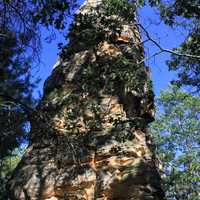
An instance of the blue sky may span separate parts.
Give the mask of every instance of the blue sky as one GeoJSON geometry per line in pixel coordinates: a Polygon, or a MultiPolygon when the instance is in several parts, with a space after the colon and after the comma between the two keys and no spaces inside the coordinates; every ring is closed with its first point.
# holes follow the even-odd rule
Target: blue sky
{"type": "MultiPolygon", "coordinates": [[[[151,36],[159,42],[165,48],[171,49],[177,46],[183,40],[184,36],[184,31],[182,30],[173,29],[168,27],[162,23],[160,23],[160,20],[155,10],[147,6],[139,10],[139,20],[143,25],[149,32],[151,36]]],[[[42,93],[43,89],[43,85],[46,78],[51,74],[52,68],[56,61],[58,57],[59,49],[58,51],[57,43],[61,42],[65,42],[65,41],[61,34],[57,33],[56,39],[49,43],[43,39],[49,35],[48,30],[42,30],[42,43],[43,49],[42,47],[41,63],[34,75],[41,77],[41,81],[38,87],[35,92],[36,97],[38,91],[42,93]]],[[[169,83],[175,76],[175,72],[169,72],[166,65],[166,60],[170,58],[170,55],[166,53],[162,53],[154,58],[146,61],[147,66],[150,66],[152,73],[152,77],[155,95],[159,95],[161,89],[166,89],[169,83]]],[[[145,49],[147,58],[152,55],[159,50],[155,45],[149,42],[145,44],[145,49]]]]}

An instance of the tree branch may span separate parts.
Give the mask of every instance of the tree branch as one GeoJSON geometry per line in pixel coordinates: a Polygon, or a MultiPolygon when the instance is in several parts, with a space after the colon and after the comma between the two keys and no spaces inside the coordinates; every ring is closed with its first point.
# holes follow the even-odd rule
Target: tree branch
{"type": "MultiPolygon", "coordinates": [[[[158,47],[160,51],[154,54],[154,56],[160,54],[160,53],[165,52],[176,55],[177,56],[186,57],[194,59],[199,59],[200,61],[200,56],[196,55],[180,53],[180,52],[165,48],[162,47],[156,40],[152,38],[147,30],[139,23],[137,23],[136,26],[139,26],[144,32],[148,40],[155,44],[158,47]]],[[[150,56],[151,59],[153,56],[150,56]]],[[[144,62],[146,59],[143,60],[143,61],[144,62]]],[[[140,64],[142,62],[141,60],[140,64]]]]}
{"type": "Polygon", "coordinates": [[[4,38],[9,37],[5,34],[1,33],[0,34],[0,39],[1,37],[4,38]]]}
{"type": "Polygon", "coordinates": [[[154,54],[144,58],[145,59],[143,59],[138,63],[139,65],[148,60],[149,60],[154,57],[164,52],[162,51],[161,51],[154,53],[154,54]]]}
{"type": "Polygon", "coordinates": [[[35,112],[35,110],[21,101],[20,100],[13,97],[9,95],[5,94],[0,94],[0,98],[1,97],[7,101],[8,102],[9,101],[15,104],[16,106],[17,104],[22,106],[24,110],[25,111],[29,114],[33,112],[34,110],[35,112]]]}

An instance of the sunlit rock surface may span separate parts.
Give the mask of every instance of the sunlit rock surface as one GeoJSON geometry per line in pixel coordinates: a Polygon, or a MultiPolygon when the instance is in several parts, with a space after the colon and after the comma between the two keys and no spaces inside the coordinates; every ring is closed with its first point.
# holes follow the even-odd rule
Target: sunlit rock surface
{"type": "MultiPolygon", "coordinates": [[[[69,49],[60,62],[56,66],[51,75],[45,83],[44,96],[32,121],[31,141],[28,149],[22,160],[14,172],[8,186],[11,199],[24,200],[120,200],[164,200],[160,176],[157,169],[152,141],[147,129],[148,124],[153,120],[153,93],[148,85],[149,77],[149,70],[143,65],[138,64],[143,58],[143,49],[140,43],[140,35],[136,26],[132,23],[119,19],[118,21],[121,28],[121,34],[113,33],[112,30],[107,30],[107,34],[112,37],[112,40],[103,40],[96,43],[94,49],[85,41],[76,41],[83,37],[80,32],[75,32],[69,43],[69,49]],[[116,76],[112,78],[112,71],[119,70],[121,74],[129,67],[137,66],[133,69],[128,69],[127,73],[134,74],[131,80],[134,84],[126,86],[127,80],[116,76]],[[128,60],[132,65],[121,62],[122,57],[128,60]],[[142,73],[134,75],[136,71],[142,69],[142,73]],[[143,86],[137,86],[137,82],[141,80],[143,86]]],[[[78,15],[90,13],[91,5],[95,8],[101,5],[101,1],[88,0],[79,10],[76,23],[81,25],[78,15]]],[[[89,30],[83,28],[82,33],[89,30]]],[[[100,21],[98,26],[102,25],[100,21]]]]}

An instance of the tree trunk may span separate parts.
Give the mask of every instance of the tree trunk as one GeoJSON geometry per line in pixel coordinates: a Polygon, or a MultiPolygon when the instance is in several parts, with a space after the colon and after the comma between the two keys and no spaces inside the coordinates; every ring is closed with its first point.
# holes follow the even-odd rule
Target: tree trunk
{"type": "Polygon", "coordinates": [[[33,115],[30,144],[26,152],[8,184],[10,198],[20,200],[76,200],[80,199],[85,200],[160,200],[164,199],[160,176],[157,169],[151,138],[147,130],[147,126],[153,119],[152,113],[154,109],[152,88],[148,69],[141,61],[144,57],[144,52],[140,40],[140,35],[134,19],[133,7],[128,3],[118,7],[114,3],[111,11],[107,1],[102,4],[101,1],[88,0],[79,10],[70,31],[69,38],[69,45],[64,49],[59,62],[45,83],[43,99],[37,109],[37,113],[33,115]]]}

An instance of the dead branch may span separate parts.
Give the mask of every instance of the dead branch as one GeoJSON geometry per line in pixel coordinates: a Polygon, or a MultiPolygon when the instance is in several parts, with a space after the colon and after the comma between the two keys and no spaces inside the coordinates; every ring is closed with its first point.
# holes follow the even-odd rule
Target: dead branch
{"type": "Polygon", "coordinates": [[[164,52],[172,54],[177,56],[186,57],[194,59],[199,59],[200,61],[200,56],[196,55],[180,53],[180,52],[166,48],[163,48],[156,40],[152,38],[147,30],[139,23],[137,23],[136,26],[139,26],[145,34],[148,40],[150,41],[159,48],[160,51],[156,53],[148,58],[144,59],[140,62],[140,64],[145,61],[145,60],[150,59],[155,56],[164,52]]]}

